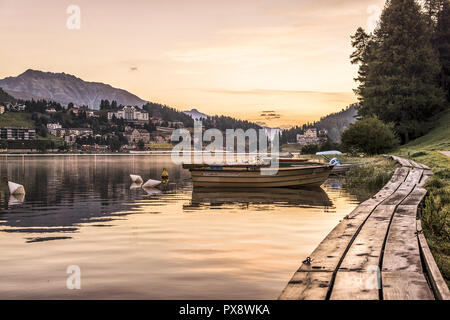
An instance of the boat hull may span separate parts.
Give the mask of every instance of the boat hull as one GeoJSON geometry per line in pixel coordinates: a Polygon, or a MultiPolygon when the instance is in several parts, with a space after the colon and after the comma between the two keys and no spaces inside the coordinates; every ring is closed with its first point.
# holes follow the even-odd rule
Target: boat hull
{"type": "Polygon", "coordinates": [[[265,170],[271,170],[262,168],[255,170],[251,169],[233,168],[225,168],[222,170],[196,169],[191,169],[192,179],[194,187],[205,188],[279,188],[288,187],[319,186],[323,184],[329,176],[332,170],[333,166],[313,166],[289,168],[280,168],[276,174],[272,175],[264,175],[265,170]]]}

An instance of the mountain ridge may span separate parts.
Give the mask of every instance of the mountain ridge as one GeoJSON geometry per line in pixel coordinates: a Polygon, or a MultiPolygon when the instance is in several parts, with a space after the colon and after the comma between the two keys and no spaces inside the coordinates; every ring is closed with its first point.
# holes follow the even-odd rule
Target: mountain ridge
{"type": "Polygon", "coordinates": [[[73,75],[62,72],[60,73],[46,72],[32,69],[28,69],[24,72],[16,77],[7,77],[0,80],[0,86],[5,91],[18,99],[44,99],[66,104],[73,103],[78,106],[87,106],[95,110],[99,108],[101,100],[115,100],[120,105],[134,105],[140,107],[148,102],[125,90],[100,82],[92,82],[86,81],[73,75]]]}

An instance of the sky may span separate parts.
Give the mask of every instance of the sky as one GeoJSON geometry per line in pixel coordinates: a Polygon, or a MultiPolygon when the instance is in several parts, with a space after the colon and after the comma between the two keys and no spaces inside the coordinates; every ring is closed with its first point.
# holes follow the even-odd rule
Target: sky
{"type": "Polygon", "coordinates": [[[350,37],[359,26],[372,30],[384,4],[384,0],[198,0],[130,0],[126,1],[108,0],[0,0],[0,78],[19,75],[27,69],[69,73],[88,81],[97,81],[130,91],[143,99],[168,105],[183,111],[194,108],[210,115],[226,115],[284,128],[314,121],[330,113],[338,111],[357,100],[353,92],[357,67],[350,64],[349,57],[352,51],[350,37]]]}

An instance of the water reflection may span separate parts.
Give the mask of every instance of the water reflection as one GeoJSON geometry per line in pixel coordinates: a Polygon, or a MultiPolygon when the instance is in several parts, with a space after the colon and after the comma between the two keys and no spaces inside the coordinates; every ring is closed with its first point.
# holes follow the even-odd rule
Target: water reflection
{"type": "Polygon", "coordinates": [[[329,180],[322,188],[312,189],[229,190],[197,189],[193,190],[189,172],[173,164],[167,156],[72,156],[22,157],[0,156],[0,177],[22,184],[27,192],[25,198],[10,196],[6,184],[0,184],[0,240],[2,244],[0,284],[0,298],[49,298],[220,299],[275,299],[298,267],[298,263],[309,254],[335,225],[357,205],[357,199],[341,187],[342,180],[329,180]],[[81,265],[84,276],[83,289],[79,292],[68,291],[65,286],[67,265],[81,265]],[[138,174],[144,179],[160,179],[163,168],[169,171],[169,184],[147,190],[131,183],[129,174],[138,174]]]}
{"type": "Polygon", "coordinates": [[[321,188],[287,189],[232,189],[211,189],[203,188],[199,189],[195,188],[192,194],[192,199],[189,205],[184,206],[184,210],[189,210],[201,208],[228,206],[234,204],[245,207],[252,205],[272,205],[282,207],[288,206],[307,207],[311,208],[316,207],[322,208],[325,210],[333,206],[332,202],[325,191],[321,188]]]}

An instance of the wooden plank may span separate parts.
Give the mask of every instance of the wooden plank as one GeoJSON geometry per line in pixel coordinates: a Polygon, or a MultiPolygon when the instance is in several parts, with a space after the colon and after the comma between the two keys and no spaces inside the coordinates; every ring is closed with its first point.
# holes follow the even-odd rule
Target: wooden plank
{"type": "Polygon", "coordinates": [[[393,205],[386,206],[382,205],[377,207],[368,219],[352,244],[341,264],[339,272],[354,271],[366,271],[374,267],[379,265],[379,262],[384,239],[388,229],[390,221],[396,207],[393,205]]]}
{"type": "Polygon", "coordinates": [[[379,276],[376,269],[372,269],[372,270],[360,272],[356,271],[350,272],[338,272],[330,298],[330,300],[379,300],[379,276]]]}
{"type": "Polygon", "coordinates": [[[311,262],[307,264],[303,264],[296,273],[280,297],[280,299],[290,299],[295,295],[296,299],[300,300],[309,299],[325,298],[332,280],[332,276],[355,234],[367,218],[380,203],[390,195],[402,184],[409,174],[409,170],[405,168],[399,168],[395,172],[389,183],[372,198],[363,203],[344,219],[320,244],[310,257],[311,262]],[[299,279],[305,279],[309,280],[299,282],[299,279]]]}
{"type": "Polygon", "coordinates": [[[297,272],[292,279],[290,283],[283,291],[279,299],[282,300],[325,300],[332,275],[332,273],[328,272],[297,272]]]}
{"type": "Polygon", "coordinates": [[[416,208],[421,204],[427,193],[427,190],[421,187],[416,186],[412,192],[402,201],[402,205],[412,206],[416,206],[416,208]]]}
{"type": "Polygon", "coordinates": [[[383,286],[382,285],[383,299],[386,300],[434,300],[433,294],[423,274],[415,272],[395,271],[391,272],[382,272],[383,286]]]}
{"type": "Polygon", "coordinates": [[[389,182],[375,195],[371,198],[362,203],[361,205],[378,205],[388,197],[393,194],[404,181],[407,177],[409,173],[409,169],[405,168],[400,168],[395,171],[393,176],[389,182]]]}
{"type": "Polygon", "coordinates": [[[425,187],[425,185],[427,181],[427,180],[431,178],[433,174],[431,170],[427,170],[425,169],[423,173],[422,179],[421,180],[418,185],[420,187],[425,187]]]}
{"type": "MultiPolygon", "coordinates": [[[[422,273],[422,266],[418,241],[416,233],[416,226],[417,206],[400,206],[396,210],[391,224],[384,251],[382,270],[385,271],[399,271],[422,273]]],[[[383,286],[385,282],[383,279],[383,286]]]]}
{"type": "Polygon", "coordinates": [[[392,217],[397,207],[408,195],[412,191],[422,175],[422,170],[411,170],[406,179],[395,192],[379,205],[367,220],[345,256],[337,273],[336,279],[343,279],[346,281],[335,281],[332,292],[333,299],[345,299],[350,295],[364,299],[374,299],[374,293],[369,291],[363,287],[364,282],[351,282],[350,278],[355,276],[360,273],[364,274],[380,265],[380,262],[385,238],[388,232],[392,217]],[[349,286],[354,285],[354,287],[349,286]]]}
{"type": "Polygon", "coordinates": [[[380,293],[388,299],[428,299],[433,297],[422,272],[419,242],[415,233],[415,222],[418,204],[422,201],[427,191],[422,188],[426,181],[432,174],[427,167],[404,158],[393,156],[403,167],[396,170],[389,183],[374,196],[363,203],[344,219],[324,240],[313,253],[306,263],[301,266],[281,295],[279,299],[295,300],[312,299],[316,300],[325,299],[332,284],[330,300],[353,299],[376,300],[380,298],[380,293]],[[380,275],[385,275],[382,292],[380,285],[380,275]],[[378,269],[383,254],[383,273],[378,269]]]}
{"type": "Polygon", "coordinates": [[[426,240],[424,235],[423,235],[421,222],[419,219],[417,222],[417,227],[419,243],[421,250],[423,258],[424,263],[424,267],[428,274],[432,287],[437,299],[442,300],[450,300],[450,293],[447,285],[439,269],[429,248],[426,240]]]}
{"type": "Polygon", "coordinates": [[[303,271],[334,271],[353,236],[363,222],[375,207],[369,207],[363,206],[355,209],[349,217],[345,219],[327,236],[310,256],[311,260],[311,264],[303,264],[299,269],[303,271]]]}
{"type": "Polygon", "coordinates": [[[414,169],[412,170],[411,170],[406,179],[401,185],[396,192],[389,196],[386,200],[381,203],[384,205],[397,205],[401,203],[409,194],[414,188],[417,183],[419,183],[423,173],[423,170],[414,169]]]}

